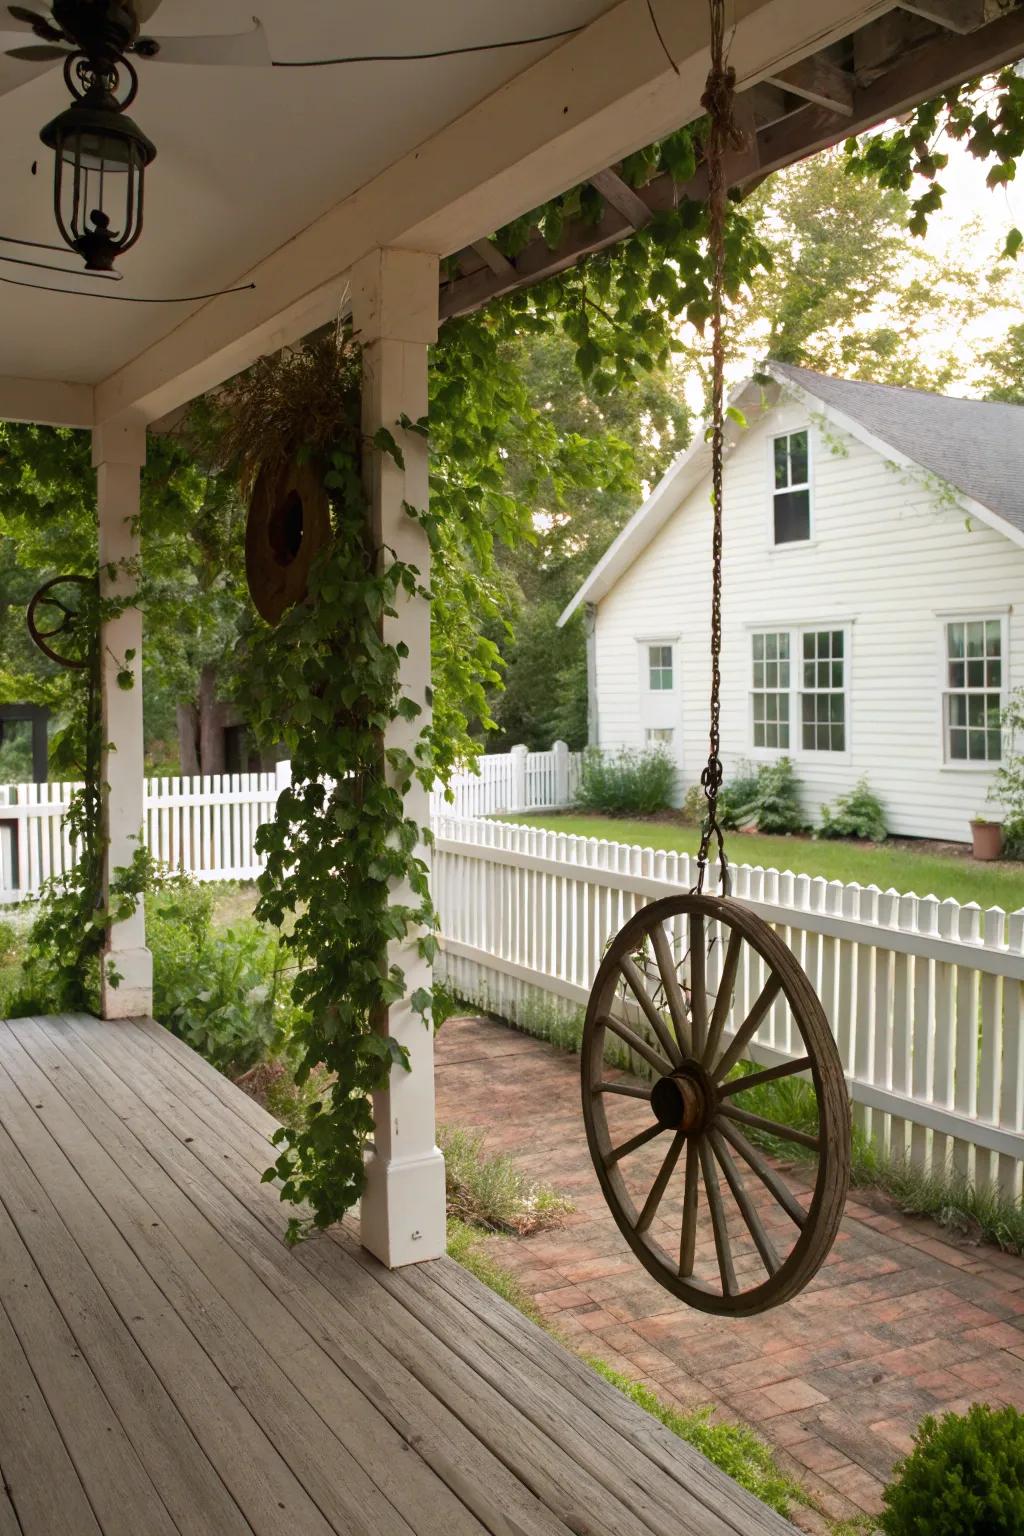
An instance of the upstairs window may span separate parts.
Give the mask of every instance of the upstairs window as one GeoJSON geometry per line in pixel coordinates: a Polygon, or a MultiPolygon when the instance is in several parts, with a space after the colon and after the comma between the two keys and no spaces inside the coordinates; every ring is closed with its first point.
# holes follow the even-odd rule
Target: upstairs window
{"type": "Polygon", "coordinates": [[[790,636],[789,631],[753,634],[752,639],[753,672],[752,704],[753,746],[788,751],[790,744],[790,636]]]}
{"type": "Polygon", "coordinates": [[[774,472],[773,509],[774,543],[778,545],[809,540],[810,536],[809,446],[807,429],[774,437],[773,446],[773,468],[774,472]]]}
{"type": "Polygon", "coordinates": [[[671,645],[657,644],[648,646],[648,665],[649,685],[650,691],[671,691],[674,685],[673,674],[673,649],[671,645]]]}
{"type": "Polygon", "coordinates": [[[949,622],[946,626],[946,672],[945,715],[947,760],[955,762],[996,762],[1002,759],[1002,737],[1000,716],[1003,705],[1003,626],[998,617],[949,622]]]}
{"type": "Polygon", "coordinates": [[[845,635],[843,630],[804,631],[802,638],[801,743],[804,751],[846,751],[845,635]]]}

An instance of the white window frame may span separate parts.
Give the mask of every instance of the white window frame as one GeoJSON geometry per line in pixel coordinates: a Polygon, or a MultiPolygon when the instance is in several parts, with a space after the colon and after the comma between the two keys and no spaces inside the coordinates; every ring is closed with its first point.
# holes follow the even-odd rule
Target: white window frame
{"type": "MultiPolygon", "coordinates": [[[[678,669],[677,647],[675,639],[651,638],[644,637],[638,641],[641,655],[641,675],[643,690],[649,694],[661,697],[675,693],[678,682],[678,669]],[[669,650],[671,656],[670,665],[671,681],[669,688],[654,688],[651,684],[651,667],[650,652],[655,649],[669,650]]],[[[660,664],[658,671],[665,671],[664,666],[660,664]]]]}
{"type": "MultiPolygon", "coordinates": [[[[753,750],[768,755],[787,755],[791,750],[793,742],[793,721],[792,717],[793,699],[793,632],[788,626],[777,628],[758,627],[750,631],[750,642],[748,660],[749,676],[749,739],[753,750]],[[786,688],[757,687],[754,670],[757,663],[754,653],[754,645],[757,638],[766,638],[786,636],[789,653],[784,661],[788,669],[788,680],[786,688]],[[769,694],[786,699],[786,727],[789,738],[788,746],[772,746],[755,743],[756,725],[756,696],[769,694]]],[[[782,666],[782,660],[776,657],[776,664],[782,666]]],[[[769,664],[765,658],[764,665],[769,664]]]]}
{"type": "Polygon", "coordinates": [[[1001,754],[999,758],[971,759],[952,758],[950,751],[950,719],[948,701],[952,694],[999,693],[1000,710],[1005,709],[1009,695],[1010,641],[1009,604],[975,609],[939,610],[936,615],[939,625],[939,731],[941,766],[944,771],[992,775],[1006,762],[1006,746],[1005,733],[1001,739],[1001,754]],[[1000,626],[1000,670],[1001,680],[999,688],[953,688],[949,681],[948,628],[953,624],[998,622],[1000,626]]]}
{"type": "Polygon", "coordinates": [[[846,763],[851,759],[853,629],[854,621],[850,619],[822,618],[797,625],[766,622],[747,624],[746,676],[747,680],[748,751],[752,759],[759,761],[776,761],[782,757],[818,762],[846,763]],[[789,723],[789,748],[754,746],[754,693],[770,691],[753,687],[753,635],[782,634],[789,634],[790,650],[789,723]],[[839,750],[803,747],[802,694],[816,692],[842,692],[844,699],[844,748],[839,750]],[[805,634],[817,634],[824,632],[840,632],[843,636],[843,689],[804,689],[803,684],[803,642],[805,634]]]}
{"type": "Polygon", "coordinates": [[[814,472],[815,466],[814,435],[809,422],[769,434],[767,442],[768,478],[769,493],[768,500],[768,537],[770,548],[775,551],[786,551],[794,549],[804,549],[815,543],[814,488],[814,472]],[[808,535],[806,539],[777,542],[775,535],[775,506],[777,491],[775,484],[775,444],[779,439],[788,438],[801,432],[807,435],[807,482],[778,489],[808,490],[808,535]]]}
{"type": "MultiPolygon", "coordinates": [[[[849,632],[841,625],[804,626],[799,632],[799,649],[796,664],[798,670],[795,685],[798,709],[799,748],[801,755],[833,761],[841,760],[849,751],[849,632]],[[807,696],[830,698],[838,694],[843,700],[843,744],[842,748],[807,747],[804,743],[803,699],[807,696]],[[839,634],[842,638],[842,685],[838,688],[832,684],[821,686],[816,681],[813,687],[806,686],[802,672],[805,665],[804,642],[808,635],[839,634]]],[[[817,653],[812,663],[816,667],[823,663],[817,653]]],[[[831,643],[827,664],[834,664],[836,658],[831,656],[831,643]]]]}
{"type": "Polygon", "coordinates": [[[675,727],[646,727],[644,733],[644,747],[663,746],[671,749],[675,748],[675,727]]]}

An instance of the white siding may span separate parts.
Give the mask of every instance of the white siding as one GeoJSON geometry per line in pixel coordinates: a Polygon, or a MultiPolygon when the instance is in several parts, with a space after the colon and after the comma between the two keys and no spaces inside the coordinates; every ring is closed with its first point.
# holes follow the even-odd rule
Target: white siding
{"type": "MultiPolygon", "coordinates": [[[[966,840],[972,815],[996,813],[987,798],[991,770],[948,766],[943,759],[941,690],[944,611],[989,612],[1005,616],[1009,643],[1009,687],[1024,684],[1024,549],[986,525],[969,520],[948,489],[891,465],[873,449],[834,428],[796,401],[785,401],[742,437],[725,468],[723,699],[723,755],[728,772],[743,762],[781,755],[753,750],[750,714],[751,628],[848,627],[847,751],[843,754],[801,752],[797,720],[792,721],[791,751],[810,816],[866,774],[895,833],[966,840]],[[812,537],[809,543],[774,548],[771,527],[770,439],[776,432],[810,427],[812,464],[812,537]]],[[[596,630],[599,741],[605,747],[643,744],[643,709],[638,693],[637,639],[678,634],[676,644],[681,784],[695,783],[706,755],[711,570],[709,482],[693,492],[598,606],[596,630]]]]}

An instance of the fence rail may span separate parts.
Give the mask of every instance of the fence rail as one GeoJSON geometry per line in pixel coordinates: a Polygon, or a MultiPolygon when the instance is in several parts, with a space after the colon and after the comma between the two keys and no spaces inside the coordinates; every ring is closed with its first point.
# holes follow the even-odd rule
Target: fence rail
{"type": "MultiPolygon", "coordinates": [[[[904,1158],[925,1173],[952,1172],[1018,1199],[1024,1166],[1024,910],[1014,913],[747,866],[733,866],[733,894],[770,923],[795,952],[821,997],[847,1073],[856,1122],[884,1153],[904,1158]]],[[[607,940],[646,902],[694,885],[695,863],[686,855],[582,838],[510,824],[440,817],[435,824],[434,899],[441,916],[444,971],[460,994],[509,1018],[524,1017],[539,1006],[572,1014],[584,1006],[607,940]]],[[[778,1004],[757,1033],[751,1055],[769,1065],[802,1055],[785,1005],[778,1004]]],[[[761,988],[753,960],[736,991],[735,1017],[761,988]]]]}

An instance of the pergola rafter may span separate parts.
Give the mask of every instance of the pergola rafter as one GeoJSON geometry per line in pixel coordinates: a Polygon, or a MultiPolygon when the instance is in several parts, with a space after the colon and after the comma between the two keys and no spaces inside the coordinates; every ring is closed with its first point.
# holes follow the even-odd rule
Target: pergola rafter
{"type": "MultiPolygon", "coordinates": [[[[732,187],[751,188],[769,174],[876,125],[964,81],[1011,64],[1024,54],[1024,9],[1017,8],[986,22],[984,0],[919,0],[870,21],[849,36],[750,86],[738,99],[748,143],[732,157],[728,176],[732,187]]],[[[515,258],[504,257],[493,241],[479,241],[459,251],[448,267],[456,270],[441,287],[440,309],[442,320],[471,313],[495,298],[534,285],[629,237],[658,213],[706,196],[706,173],[700,165],[692,179],[682,184],[664,172],[641,188],[628,187],[614,166],[587,178],[605,202],[597,219],[568,221],[560,245],[552,248],[537,229],[515,258]]]]}

